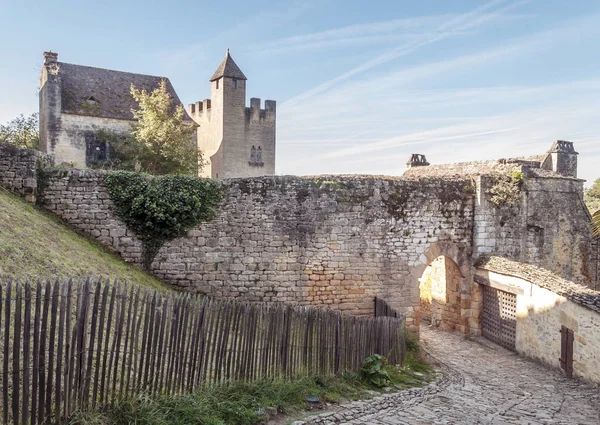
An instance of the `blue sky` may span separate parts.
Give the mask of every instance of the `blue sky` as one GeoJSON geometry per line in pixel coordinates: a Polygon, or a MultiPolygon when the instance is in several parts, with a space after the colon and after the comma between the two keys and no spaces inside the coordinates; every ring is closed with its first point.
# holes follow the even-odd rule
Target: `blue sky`
{"type": "Polygon", "coordinates": [[[455,1],[354,0],[152,1],[55,1],[47,2],[0,0],[0,124],[22,113],[37,112],[37,89],[43,50],[57,51],[61,61],[169,77],[185,105],[203,99],[209,95],[208,79],[222,59],[227,48],[249,79],[247,96],[278,100],[278,174],[359,173],[401,175],[410,153],[424,153],[432,164],[544,153],[555,139],[573,140],[580,155],[580,176],[591,181],[600,175],[600,1],[533,0],[455,1]]]}

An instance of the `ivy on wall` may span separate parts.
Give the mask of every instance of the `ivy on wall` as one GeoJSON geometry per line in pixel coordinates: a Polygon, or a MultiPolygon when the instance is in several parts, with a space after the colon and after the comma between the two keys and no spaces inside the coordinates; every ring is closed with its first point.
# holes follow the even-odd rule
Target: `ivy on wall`
{"type": "Polygon", "coordinates": [[[183,236],[190,230],[200,223],[211,220],[215,215],[214,207],[221,198],[222,190],[216,181],[194,177],[171,175],[151,177],[143,174],[124,171],[111,172],[106,176],[105,183],[117,214],[143,243],[143,266],[148,269],[162,245],[169,240],[183,236]]]}

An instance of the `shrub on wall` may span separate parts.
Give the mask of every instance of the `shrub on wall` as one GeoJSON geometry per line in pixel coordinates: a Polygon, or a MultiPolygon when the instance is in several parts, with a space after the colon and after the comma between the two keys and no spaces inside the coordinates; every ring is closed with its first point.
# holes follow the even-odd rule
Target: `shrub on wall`
{"type": "Polygon", "coordinates": [[[117,214],[143,243],[143,264],[147,270],[158,251],[166,241],[183,236],[190,230],[200,223],[210,220],[214,217],[214,207],[221,197],[222,192],[218,183],[212,180],[193,177],[172,175],[152,177],[138,173],[119,171],[110,173],[106,177],[106,185],[117,214]]]}
{"type": "Polygon", "coordinates": [[[487,192],[491,195],[490,202],[496,206],[496,207],[509,206],[513,205],[519,202],[523,176],[521,172],[517,171],[513,171],[512,174],[499,177],[496,182],[487,192]]]}

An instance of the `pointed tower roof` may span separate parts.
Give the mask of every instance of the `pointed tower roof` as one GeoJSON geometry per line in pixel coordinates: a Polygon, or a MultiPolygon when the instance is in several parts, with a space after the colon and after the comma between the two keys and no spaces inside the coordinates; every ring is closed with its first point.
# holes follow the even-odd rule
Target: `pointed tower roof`
{"type": "Polygon", "coordinates": [[[228,77],[237,79],[242,80],[247,80],[246,76],[243,73],[234,61],[230,55],[228,48],[224,59],[218,68],[210,79],[211,82],[216,80],[222,77],[228,77]]]}

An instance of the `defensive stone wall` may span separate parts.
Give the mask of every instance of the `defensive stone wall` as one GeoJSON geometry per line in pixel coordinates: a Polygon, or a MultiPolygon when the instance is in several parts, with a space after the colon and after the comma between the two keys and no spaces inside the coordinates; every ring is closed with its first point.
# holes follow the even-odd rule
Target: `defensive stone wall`
{"type": "MultiPolygon", "coordinates": [[[[267,177],[248,179],[234,179],[224,182],[225,196],[220,205],[215,219],[196,228],[186,237],[169,242],[161,249],[151,267],[155,274],[172,284],[192,292],[251,301],[276,301],[327,306],[357,314],[372,314],[374,295],[383,297],[408,315],[408,325],[418,325],[419,294],[418,279],[430,260],[428,256],[446,253],[459,263],[467,264],[470,253],[472,220],[474,196],[466,180],[409,179],[362,177],[323,177],[310,178],[286,177],[267,177]]],[[[44,205],[74,226],[90,234],[131,262],[141,263],[141,244],[112,213],[110,200],[100,172],[74,170],[56,174],[50,178],[43,197],[44,205]]],[[[468,273],[468,266],[460,271],[468,273]]]]}
{"type": "Polygon", "coordinates": [[[38,151],[24,149],[20,149],[8,144],[0,144],[0,186],[23,195],[29,202],[35,202],[37,191],[37,173],[38,165],[47,166],[52,164],[52,157],[38,151]]]}
{"type": "Polygon", "coordinates": [[[589,216],[583,203],[583,180],[563,177],[523,178],[518,203],[496,206],[490,202],[489,190],[499,181],[493,176],[481,176],[476,179],[478,193],[474,221],[474,249],[478,254],[487,253],[498,255],[517,261],[543,267],[569,280],[588,286],[595,287],[597,261],[594,265],[589,216]]]}
{"type": "MultiPolygon", "coordinates": [[[[473,261],[481,254],[490,254],[541,267],[563,278],[594,288],[598,285],[598,241],[592,240],[587,213],[582,200],[582,181],[568,177],[541,175],[524,167],[490,175],[443,176],[411,175],[398,178],[377,176],[257,177],[222,181],[224,196],[212,221],[200,225],[186,236],[169,242],[162,247],[151,266],[151,272],[173,285],[192,292],[251,301],[276,301],[327,306],[357,314],[372,314],[374,296],[382,297],[408,316],[408,324],[417,328],[420,317],[419,280],[437,257],[444,256],[445,264],[455,263],[445,294],[448,324],[464,333],[477,333],[479,328],[477,313],[481,299],[480,287],[473,283],[473,261]],[[515,170],[523,174],[514,202],[499,206],[490,201],[490,191],[502,177],[510,176],[515,170]]],[[[24,194],[34,193],[37,186],[44,188],[40,199],[46,207],[75,227],[89,234],[130,262],[141,265],[142,244],[114,214],[111,201],[104,183],[105,173],[99,171],[50,169],[43,172],[43,179],[34,186],[38,161],[47,158],[38,153],[3,147],[0,153],[0,180],[3,185],[24,194]]]]}

